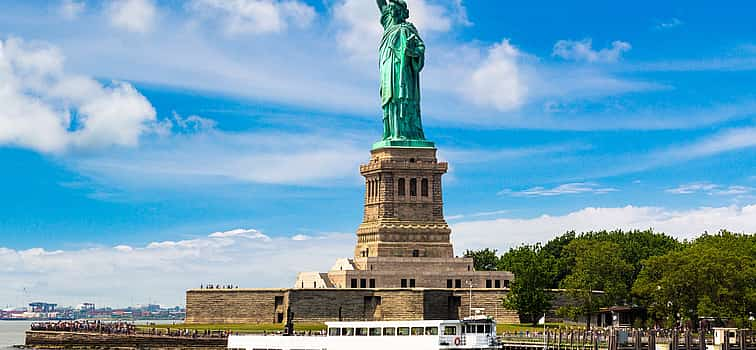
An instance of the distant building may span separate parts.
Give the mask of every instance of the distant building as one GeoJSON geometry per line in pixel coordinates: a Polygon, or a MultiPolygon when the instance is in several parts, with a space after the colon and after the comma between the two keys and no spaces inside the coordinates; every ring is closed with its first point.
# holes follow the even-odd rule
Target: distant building
{"type": "Polygon", "coordinates": [[[30,312],[35,313],[52,313],[56,311],[57,305],[57,304],[46,303],[42,302],[35,302],[29,304],[30,310],[30,312]]]}
{"type": "Polygon", "coordinates": [[[97,309],[96,308],[94,303],[83,303],[79,305],[78,305],[76,309],[82,312],[93,312],[97,309]]]}

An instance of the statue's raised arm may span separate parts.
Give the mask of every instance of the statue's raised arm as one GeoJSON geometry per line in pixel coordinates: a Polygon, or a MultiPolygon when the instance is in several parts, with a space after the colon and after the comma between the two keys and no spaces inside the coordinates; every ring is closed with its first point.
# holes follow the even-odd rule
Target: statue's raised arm
{"type": "Polygon", "coordinates": [[[387,4],[386,0],[377,0],[377,4],[380,10],[383,11],[384,8],[387,4]]]}

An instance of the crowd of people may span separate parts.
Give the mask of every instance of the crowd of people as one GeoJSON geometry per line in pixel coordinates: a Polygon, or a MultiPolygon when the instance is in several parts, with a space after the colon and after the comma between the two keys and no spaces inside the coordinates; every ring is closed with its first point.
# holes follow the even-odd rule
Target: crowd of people
{"type": "Polygon", "coordinates": [[[104,322],[97,320],[77,320],[75,321],[41,322],[32,324],[30,329],[37,331],[54,331],[77,332],[94,332],[108,334],[135,334],[136,328],[133,323],[125,322],[104,322]]]}
{"type": "Polygon", "coordinates": [[[107,322],[96,320],[78,320],[74,321],[40,322],[31,323],[31,330],[36,331],[77,332],[97,333],[104,334],[139,335],[177,337],[206,338],[225,338],[232,334],[232,332],[226,331],[195,330],[188,329],[160,328],[153,325],[149,325],[138,327],[133,323],[120,321],[116,322],[107,322]]]}
{"type": "Polygon", "coordinates": [[[240,289],[238,288],[240,287],[229,284],[225,285],[215,284],[205,284],[207,285],[201,284],[200,289],[240,289]]]}

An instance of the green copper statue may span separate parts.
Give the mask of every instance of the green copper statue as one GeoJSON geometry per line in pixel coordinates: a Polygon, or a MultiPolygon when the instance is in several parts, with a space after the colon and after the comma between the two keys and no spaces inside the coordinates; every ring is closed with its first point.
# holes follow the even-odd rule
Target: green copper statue
{"type": "Polygon", "coordinates": [[[383,141],[376,144],[375,147],[388,146],[433,147],[432,143],[425,140],[421,119],[420,96],[420,73],[424,66],[425,56],[425,45],[414,25],[408,22],[409,12],[407,5],[404,0],[376,0],[381,13],[381,21],[384,31],[380,44],[379,59],[381,82],[380,91],[382,102],[384,131],[383,132],[383,141]]]}

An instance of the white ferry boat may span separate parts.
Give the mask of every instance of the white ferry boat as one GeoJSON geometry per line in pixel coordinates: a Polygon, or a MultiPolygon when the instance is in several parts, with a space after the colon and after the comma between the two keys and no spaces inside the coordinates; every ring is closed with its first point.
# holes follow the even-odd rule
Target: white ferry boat
{"type": "Polygon", "coordinates": [[[489,350],[498,349],[495,320],[480,317],[461,320],[386,321],[370,322],[327,322],[327,336],[229,336],[228,349],[233,350],[399,350],[405,349],[420,350],[442,349],[447,350],[489,350]]]}

